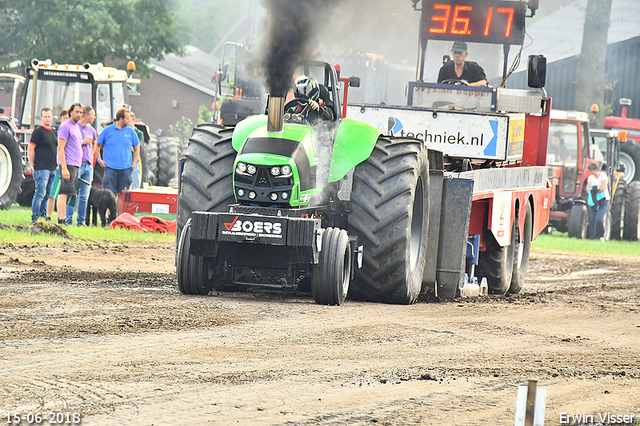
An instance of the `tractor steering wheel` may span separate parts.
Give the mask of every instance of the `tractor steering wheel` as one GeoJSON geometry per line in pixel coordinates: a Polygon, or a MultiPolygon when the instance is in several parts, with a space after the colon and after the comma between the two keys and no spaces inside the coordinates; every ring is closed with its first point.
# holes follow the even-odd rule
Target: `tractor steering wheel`
{"type": "Polygon", "coordinates": [[[470,85],[466,82],[459,79],[446,79],[441,82],[441,84],[445,84],[462,85],[468,86],[470,85]]]}
{"type": "Polygon", "coordinates": [[[305,98],[294,98],[285,104],[284,109],[284,121],[301,124],[308,124],[312,126],[317,123],[319,116],[319,110],[313,110],[310,105],[309,100],[305,98]]]}

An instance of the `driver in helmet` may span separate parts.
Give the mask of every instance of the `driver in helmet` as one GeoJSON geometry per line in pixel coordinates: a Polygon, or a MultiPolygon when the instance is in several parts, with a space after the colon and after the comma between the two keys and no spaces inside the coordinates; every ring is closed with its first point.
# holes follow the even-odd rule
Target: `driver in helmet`
{"type": "MultiPolygon", "coordinates": [[[[297,98],[308,100],[309,108],[318,112],[319,118],[326,121],[332,121],[335,119],[333,109],[333,103],[330,99],[329,93],[326,87],[319,84],[315,78],[304,75],[301,75],[295,80],[294,95],[297,98]]],[[[292,111],[298,113],[304,108],[299,105],[295,108],[301,110],[299,111],[292,111]]]]}
{"type": "Polygon", "coordinates": [[[477,62],[465,61],[468,54],[466,42],[458,41],[453,43],[451,51],[453,60],[446,63],[440,69],[437,82],[441,83],[448,80],[458,81],[469,86],[486,86],[488,82],[484,70],[477,62]]]}

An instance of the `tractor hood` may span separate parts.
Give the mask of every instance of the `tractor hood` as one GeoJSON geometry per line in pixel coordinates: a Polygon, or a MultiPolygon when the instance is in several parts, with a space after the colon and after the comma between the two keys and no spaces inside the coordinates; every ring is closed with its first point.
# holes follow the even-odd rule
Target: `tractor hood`
{"type": "Polygon", "coordinates": [[[232,140],[233,147],[238,151],[234,165],[234,190],[237,201],[241,203],[268,206],[286,207],[307,205],[313,193],[319,190],[316,177],[318,165],[318,159],[313,128],[303,125],[285,123],[281,132],[271,132],[267,130],[267,116],[256,116],[242,121],[236,126],[232,140]]]}

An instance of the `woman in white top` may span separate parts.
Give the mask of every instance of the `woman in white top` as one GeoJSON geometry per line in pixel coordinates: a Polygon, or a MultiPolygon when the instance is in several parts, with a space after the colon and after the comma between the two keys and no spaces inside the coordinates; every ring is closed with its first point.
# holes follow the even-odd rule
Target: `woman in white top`
{"type": "Polygon", "coordinates": [[[607,174],[601,171],[595,163],[591,163],[586,167],[591,173],[587,180],[588,188],[589,223],[588,236],[591,239],[599,238],[602,241],[604,241],[604,222],[609,205],[610,196],[608,189],[608,179],[607,174]]]}

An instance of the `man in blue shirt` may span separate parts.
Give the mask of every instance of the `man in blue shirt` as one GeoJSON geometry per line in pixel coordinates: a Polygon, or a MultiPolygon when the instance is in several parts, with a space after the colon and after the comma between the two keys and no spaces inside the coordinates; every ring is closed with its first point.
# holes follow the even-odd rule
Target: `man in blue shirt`
{"type": "Polygon", "coordinates": [[[122,194],[124,190],[128,188],[131,183],[131,175],[132,169],[136,166],[139,159],[140,150],[138,137],[134,131],[128,124],[130,120],[130,113],[128,109],[124,108],[120,108],[116,114],[116,121],[112,124],[103,129],[98,139],[98,144],[103,150],[103,157],[97,160],[104,169],[103,185],[105,189],[109,189],[116,195],[117,201],[117,212],[118,216],[122,214],[123,206],[123,199],[122,194]]]}

